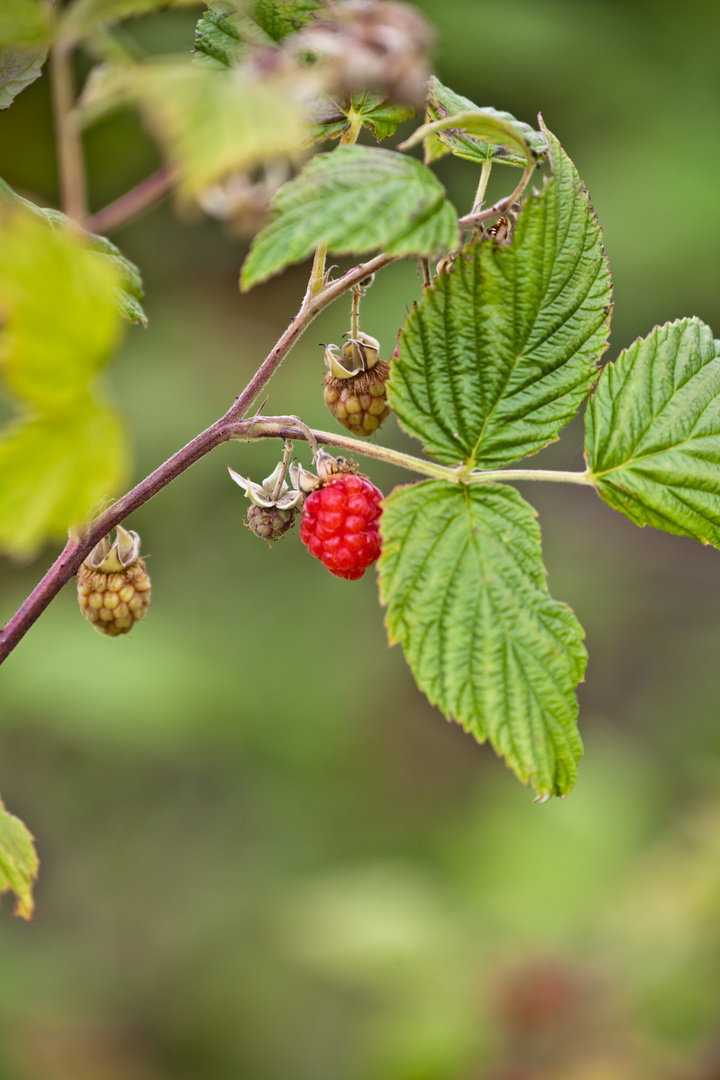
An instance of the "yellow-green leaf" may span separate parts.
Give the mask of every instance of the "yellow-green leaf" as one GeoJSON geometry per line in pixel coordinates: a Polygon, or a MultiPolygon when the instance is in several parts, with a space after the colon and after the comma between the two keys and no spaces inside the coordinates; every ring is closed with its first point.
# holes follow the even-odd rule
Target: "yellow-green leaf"
{"type": "Polygon", "coordinates": [[[251,78],[239,70],[214,70],[174,61],[138,65],[126,72],[128,97],[140,104],[155,134],[179,174],[179,195],[192,197],[231,173],[251,169],[265,161],[298,151],[307,137],[308,131],[301,107],[287,87],[274,81],[251,78]]]}
{"type": "Polygon", "coordinates": [[[15,45],[27,46],[47,41],[49,30],[50,5],[43,0],[0,0],[0,46],[15,45]]]}
{"type": "MultiPolygon", "coordinates": [[[[93,252],[102,264],[110,263],[118,274],[113,294],[116,308],[129,322],[147,324],[147,319],[141,304],[144,296],[142,279],[138,268],[107,238],[83,232],[81,239],[83,245],[93,252]]],[[[64,236],[70,236],[77,240],[80,236],[69,218],[59,210],[41,207],[20,196],[0,178],[0,198],[16,210],[25,210],[64,236]]],[[[0,211],[0,223],[4,219],[0,211]]]]}
{"type": "Polygon", "coordinates": [[[32,919],[35,907],[32,890],[38,874],[39,862],[35,849],[32,836],[22,821],[7,812],[0,799],[0,893],[13,892],[17,898],[13,914],[28,921],[32,919]]]}
{"type": "Polygon", "coordinates": [[[11,555],[24,558],[32,556],[48,537],[62,537],[71,525],[81,522],[90,512],[116,493],[128,470],[128,448],[124,426],[114,410],[85,393],[64,408],[18,420],[0,436],[0,548],[11,555]]]}
{"type": "Polygon", "coordinates": [[[51,229],[46,222],[24,211],[9,207],[0,217],[0,317],[3,327],[0,337],[0,355],[7,384],[17,395],[43,409],[69,401],[86,387],[89,380],[107,361],[119,339],[120,326],[115,301],[119,278],[116,270],[108,260],[101,260],[67,229],[51,229]]]}

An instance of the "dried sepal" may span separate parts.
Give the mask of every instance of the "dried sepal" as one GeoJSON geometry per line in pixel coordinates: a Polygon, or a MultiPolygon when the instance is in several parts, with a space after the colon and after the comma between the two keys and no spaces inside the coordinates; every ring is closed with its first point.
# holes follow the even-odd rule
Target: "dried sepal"
{"type": "Polygon", "coordinates": [[[260,485],[240,475],[228,466],[228,470],[231,477],[244,491],[245,495],[258,507],[267,508],[277,507],[282,510],[297,508],[302,503],[303,495],[301,490],[294,490],[289,487],[285,480],[281,478],[283,467],[282,461],[260,485]]]}
{"type": "Polygon", "coordinates": [[[335,457],[324,450],[319,448],[315,459],[317,470],[317,475],[313,474],[295,462],[290,465],[290,473],[293,484],[305,494],[309,494],[326,484],[331,478],[345,474],[357,474],[358,467],[342,456],[335,457]]]}
{"type": "Polygon", "coordinates": [[[120,524],[116,528],[116,541],[111,542],[109,534],[104,537],[98,542],[84,561],[86,566],[93,570],[98,570],[105,573],[119,573],[131,566],[139,558],[140,542],[140,536],[135,531],[127,531],[120,524]]]}

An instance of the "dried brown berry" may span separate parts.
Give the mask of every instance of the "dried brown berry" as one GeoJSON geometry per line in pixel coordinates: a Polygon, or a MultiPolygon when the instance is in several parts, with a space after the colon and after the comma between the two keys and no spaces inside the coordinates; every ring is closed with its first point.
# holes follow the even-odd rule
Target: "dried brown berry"
{"type": "Polygon", "coordinates": [[[116,540],[111,544],[109,536],[104,537],[82,564],[77,575],[78,602],[82,613],[98,631],[109,636],[117,636],[127,633],[144,615],[150,599],[150,581],[144,561],[139,555],[140,539],[136,532],[128,532],[118,525],[116,540]]]}
{"type": "Polygon", "coordinates": [[[295,507],[283,510],[276,506],[266,507],[251,504],[247,512],[247,523],[252,532],[257,536],[270,542],[278,540],[294,526],[297,511],[295,507]]]}
{"type": "Polygon", "coordinates": [[[258,484],[242,476],[228,466],[230,477],[245,491],[246,496],[252,501],[246,515],[248,526],[255,535],[270,542],[278,540],[293,527],[298,509],[303,500],[303,493],[298,490],[290,489],[285,480],[292,444],[287,442],[283,459],[262,484],[258,484]]]}

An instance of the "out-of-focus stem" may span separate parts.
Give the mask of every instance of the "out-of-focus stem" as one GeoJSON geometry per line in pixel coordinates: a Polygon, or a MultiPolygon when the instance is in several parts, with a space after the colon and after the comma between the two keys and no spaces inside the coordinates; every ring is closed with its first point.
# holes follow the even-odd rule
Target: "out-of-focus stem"
{"type": "Polygon", "coordinates": [[[87,216],[87,195],[81,133],[73,117],[75,93],[72,46],[59,41],[52,47],[50,69],[62,211],[83,227],[87,216]]]}
{"type": "Polygon", "coordinates": [[[172,190],[173,184],[173,176],[169,166],[165,165],[123,195],[87,219],[85,226],[89,231],[99,235],[107,235],[130,221],[151,207],[172,190]]]}

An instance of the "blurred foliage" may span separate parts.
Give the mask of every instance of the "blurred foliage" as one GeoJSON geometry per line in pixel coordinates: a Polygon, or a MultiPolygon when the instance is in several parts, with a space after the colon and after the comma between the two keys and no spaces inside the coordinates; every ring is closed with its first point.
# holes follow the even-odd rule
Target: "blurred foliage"
{"type": "MultiPolygon", "coordinates": [[[[587,746],[576,789],[566,801],[539,807],[487,751],[440,718],[419,695],[397,649],[388,652],[371,575],[350,587],[310,561],[293,532],[271,551],[243,528],[244,500],[226,476],[226,463],[259,480],[272,469],[276,448],[230,446],[205,459],[134,516],[155,582],[151,612],[129,641],[108,641],[89,631],[68,588],[54,603],[2,669],[0,768],[4,800],[31,827],[44,854],[35,925],[27,927],[0,910],[0,1077],[4,1080],[227,1080],[240,1076],[298,1080],[716,1080],[720,1073],[720,693],[718,686],[720,564],[716,553],[686,539],[636,528],[588,491],[537,485],[522,492],[539,508],[552,594],[571,603],[585,625],[592,662],[581,695],[581,730],[587,746]]],[[[456,91],[533,123],[539,109],[576,163],[599,214],[613,270],[616,302],[612,354],[660,321],[691,314],[720,327],[717,281],[719,128],[716,49],[720,8],[695,0],[678,7],[667,0],[510,0],[504,3],[420,4],[439,29],[438,76],[456,91]]],[[[146,279],[149,329],[130,328],[114,377],[115,396],[132,421],[140,477],[224,410],[294,314],[307,282],[304,266],[241,298],[235,283],[245,248],[214,223],[180,224],[162,207],[117,236],[146,279]]],[[[0,115],[0,175],[22,192],[49,203],[58,200],[47,81],[43,76],[0,115]]],[[[93,207],[103,206],[157,166],[157,153],[134,114],[120,112],[86,134],[93,207]]],[[[322,347],[345,331],[349,311],[334,306],[311,328],[273,382],[268,410],[329,427],[321,399],[322,347]]],[[[407,305],[420,291],[413,266],[385,270],[364,300],[363,325],[390,353],[407,305]]],[[[183,50],[198,15],[188,10],[133,23],[131,32],[147,52],[183,50]]],[[[20,603],[56,551],[49,547],[32,566],[0,568],[3,618],[20,603]]],[[[445,158],[439,168],[454,205],[470,209],[478,177],[473,165],[445,158]]],[[[582,433],[572,425],[536,464],[579,468],[582,433]]],[[[389,492],[398,473],[371,465],[372,480],[389,492]]],[[[492,176],[490,198],[504,194],[507,178],[492,176]]]]}
{"type": "Polygon", "coordinates": [[[116,349],[119,338],[118,306],[124,307],[125,289],[119,266],[129,266],[121,257],[82,243],[72,231],[61,224],[3,197],[0,203],[0,315],[4,323],[1,346],[5,383],[16,413],[0,434],[0,547],[7,553],[24,558],[35,554],[48,537],[65,537],[69,525],[84,520],[87,510],[120,486],[127,473],[127,440],[122,420],[95,391],[94,379],[116,349]]]}

